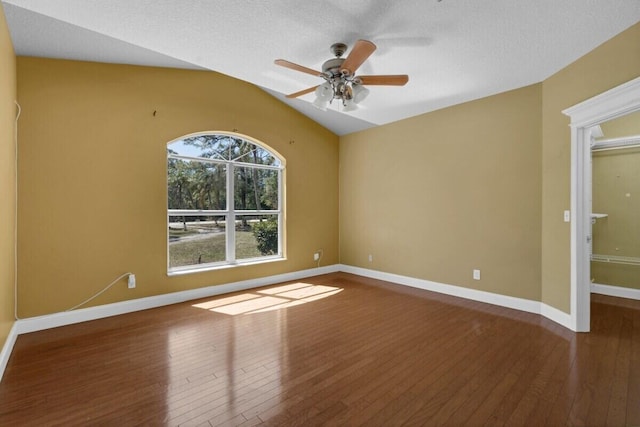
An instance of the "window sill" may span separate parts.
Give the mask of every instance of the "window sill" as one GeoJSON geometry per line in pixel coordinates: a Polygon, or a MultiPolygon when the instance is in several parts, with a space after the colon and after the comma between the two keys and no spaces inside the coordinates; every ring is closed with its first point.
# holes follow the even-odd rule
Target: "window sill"
{"type": "Polygon", "coordinates": [[[192,266],[174,269],[167,272],[167,276],[171,277],[174,276],[180,276],[190,274],[214,271],[256,265],[282,261],[286,261],[286,257],[273,256],[275,257],[268,257],[246,261],[237,262],[233,264],[218,264],[195,268],[192,266]]]}

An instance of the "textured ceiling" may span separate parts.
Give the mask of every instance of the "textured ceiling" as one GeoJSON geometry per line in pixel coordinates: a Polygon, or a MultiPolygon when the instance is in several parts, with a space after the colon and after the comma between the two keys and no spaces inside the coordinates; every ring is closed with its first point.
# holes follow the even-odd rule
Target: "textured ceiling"
{"type": "Polygon", "coordinates": [[[640,20],[640,0],[356,0],[348,1],[326,0],[311,1],[205,0],[1,0],[17,55],[213,70],[255,84],[336,133],[341,135],[542,81],[597,46],[640,20]],[[335,105],[328,111],[316,110],[311,104],[315,95],[309,94],[294,100],[286,100],[283,95],[319,84],[319,78],[276,66],[273,59],[282,58],[318,70],[323,62],[332,57],[328,47],[338,41],[352,46],[357,39],[370,39],[379,47],[359,70],[359,74],[408,74],[411,78],[405,87],[372,86],[370,95],[356,112],[341,113],[335,105]]]}

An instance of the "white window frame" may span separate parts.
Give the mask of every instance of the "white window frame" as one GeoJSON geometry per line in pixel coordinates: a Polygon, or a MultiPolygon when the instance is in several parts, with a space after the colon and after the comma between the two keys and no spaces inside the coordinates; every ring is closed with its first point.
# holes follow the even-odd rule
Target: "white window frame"
{"type": "MultiPolygon", "coordinates": [[[[226,210],[199,210],[167,209],[167,275],[176,275],[192,273],[236,266],[260,263],[285,259],[284,248],[284,179],[285,161],[283,157],[269,146],[245,135],[219,131],[188,134],[167,143],[167,147],[174,143],[188,138],[205,135],[221,135],[243,140],[252,144],[266,151],[279,161],[280,165],[263,165],[232,160],[215,159],[180,155],[167,153],[167,165],[169,159],[183,160],[222,165],[226,167],[226,210]],[[175,267],[170,266],[169,224],[170,218],[176,216],[223,216],[225,220],[226,258],[224,261],[175,267]],[[276,210],[235,210],[235,171],[236,167],[251,168],[277,171],[278,185],[278,205],[276,210]],[[236,235],[235,224],[236,220],[243,216],[258,216],[260,215],[276,215],[278,226],[278,247],[277,254],[250,258],[236,259],[235,239],[236,235]]],[[[168,168],[166,174],[167,199],[168,197],[168,168]]]]}

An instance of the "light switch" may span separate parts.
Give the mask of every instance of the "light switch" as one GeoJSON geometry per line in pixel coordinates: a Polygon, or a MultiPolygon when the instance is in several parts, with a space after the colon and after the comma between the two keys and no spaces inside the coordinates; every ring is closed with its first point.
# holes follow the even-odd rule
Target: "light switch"
{"type": "Polygon", "coordinates": [[[564,213],[564,222],[570,222],[571,217],[570,212],[569,210],[565,210],[564,213]]]}

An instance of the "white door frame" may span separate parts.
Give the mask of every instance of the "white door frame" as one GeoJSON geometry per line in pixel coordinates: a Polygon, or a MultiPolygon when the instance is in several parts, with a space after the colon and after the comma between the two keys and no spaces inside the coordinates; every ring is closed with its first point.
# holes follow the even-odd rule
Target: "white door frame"
{"type": "Polygon", "coordinates": [[[571,222],[571,294],[570,310],[571,329],[578,332],[588,332],[590,328],[590,259],[589,252],[591,201],[591,169],[590,165],[592,132],[594,127],[606,121],[620,117],[640,109],[640,77],[628,82],[562,111],[566,115],[571,117],[571,210],[573,218],[571,222]]]}

